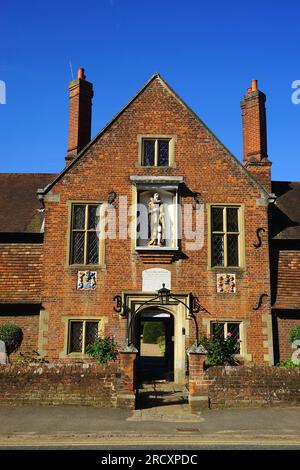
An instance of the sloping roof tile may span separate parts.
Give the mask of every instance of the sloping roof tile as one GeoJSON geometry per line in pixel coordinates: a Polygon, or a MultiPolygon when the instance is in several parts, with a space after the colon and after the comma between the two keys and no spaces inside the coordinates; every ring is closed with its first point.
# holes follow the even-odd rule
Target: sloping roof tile
{"type": "Polygon", "coordinates": [[[42,225],[43,217],[42,213],[37,210],[41,208],[41,203],[37,198],[36,193],[37,189],[45,187],[48,184],[56,177],[56,174],[28,174],[6,173],[0,173],[0,232],[9,233],[39,233],[42,225]]]}
{"type": "Polygon", "coordinates": [[[277,196],[276,203],[270,206],[270,231],[273,238],[278,239],[300,239],[300,182],[295,182],[273,181],[272,184],[272,191],[277,196]]]}

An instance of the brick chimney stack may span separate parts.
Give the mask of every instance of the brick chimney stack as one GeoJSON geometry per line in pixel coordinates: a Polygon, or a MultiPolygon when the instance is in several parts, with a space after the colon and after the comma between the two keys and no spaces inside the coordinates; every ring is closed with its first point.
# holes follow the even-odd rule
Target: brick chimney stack
{"type": "Polygon", "coordinates": [[[67,167],[72,162],[77,155],[88,143],[91,139],[91,115],[92,107],[93,87],[92,83],[88,82],[86,79],[83,68],[78,68],[77,78],[69,83],[69,97],[70,101],[69,108],[69,123],[68,146],[67,154],[65,158],[67,167]]]}
{"type": "Polygon", "coordinates": [[[268,191],[271,191],[271,163],[268,158],[267,149],[266,107],[265,106],[266,98],[265,94],[258,89],[257,80],[252,80],[252,84],[244,96],[244,100],[241,102],[242,114],[243,136],[244,158],[243,156],[244,165],[260,182],[268,191]]]}

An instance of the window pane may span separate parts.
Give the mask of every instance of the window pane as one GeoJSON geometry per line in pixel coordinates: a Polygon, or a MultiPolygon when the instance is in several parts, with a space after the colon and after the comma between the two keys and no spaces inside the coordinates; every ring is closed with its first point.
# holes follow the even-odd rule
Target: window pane
{"type": "Polygon", "coordinates": [[[231,333],[232,336],[231,337],[235,340],[236,344],[236,352],[237,354],[240,353],[240,342],[239,344],[240,336],[240,327],[239,323],[228,323],[228,333],[231,333]]]}
{"type": "Polygon", "coordinates": [[[238,209],[236,208],[227,208],[227,232],[237,232],[239,231],[238,222],[238,209]]]}
{"type": "Polygon", "coordinates": [[[220,231],[222,232],[224,230],[223,225],[223,208],[218,208],[214,207],[213,209],[212,207],[212,231],[220,231]]]}
{"type": "Polygon", "coordinates": [[[76,205],[73,209],[73,228],[76,229],[84,229],[85,227],[85,206],[76,205]]]}
{"type": "Polygon", "coordinates": [[[238,266],[239,264],[238,249],[238,235],[227,235],[227,250],[228,258],[227,262],[228,266],[238,266]]]}
{"type": "Polygon", "coordinates": [[[213,323],[212,326],[212,333],[215,338],[224,338],[224,323],[213,323]]]}
{"type": "Polygon", "coordinates": [[[72,249],[72,263],[77,264],[83,264],[84,262],[84,232],[73,232],[72,249]]]}
{"type": "Polygon", "coordinates": [[[86,326],[85,333],[86,333],[85,346],[87,346],[94,343],[98,337],[98,322],[86,322],[86,326]]]}
{"type": "Polygon", "coordinates": [[[89,232],[88,235],[88,256],[87,263],[90,264],[98,264],[99,260],[99,240],[96,232],[89,232]]]}
{"type": "Polygon", "coordinates": [[[169,164],[169,141],[165,140],[159,140],[158,143],[158,166],[168,166],[169,164]]]}
{"type": "Polygon", "coordinates": [[[155,162],[155,141],[153,140],[144,140],[143,143],[143,149],[144,153],[143,164],[147,166],[154,166],[155,162]]]}
{"type": "Polygon", "coordinates": [[[97,222],[97,218],[98,218],[96,215],[98,206],[89,205],[88,210],[88,229],[96,229],[97,222]]]}
{"type": "Polygon", "coordinates": [[[70,324],[70,339],[69,352],[82,352],[82,342],[83,326],[83,322],[78,322],[72,321],[70,324]]]}
{"type": "Polygon", "coordinates": [[[212,237],[212,262],[213,266],[224,266],[224,235],[219,235],[213,234],[212,237]]]}

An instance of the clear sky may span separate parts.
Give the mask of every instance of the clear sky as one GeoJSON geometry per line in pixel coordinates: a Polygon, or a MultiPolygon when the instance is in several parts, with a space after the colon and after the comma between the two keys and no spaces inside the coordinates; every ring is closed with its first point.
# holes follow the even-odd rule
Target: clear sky
{"type": "Polygon", "coordinates": [[[240,101],[254,77],[258,79],[259,88],[267,94],[267,112],[269,156],[273,163],[273,179],[300,181],[300,106],[292,103],[292,82],[300,79],[300,2],[288,0],[211,1],[191,0],[54,0],[50,2],[29,0],[1,0],[0,5],[0,79],[6,83],[6,105],[0,104],[0,172],[58,172],[63,168],[67,145],[68,119],[68,95],[67,84],[71,79],[70,60],[75,74],[78,67],[84,66],[87,78],[94,84],[93,117],[92,135],[96,134],[131,98],[156,70],[238,158],[242,159],[242,138],[240,101]]]}

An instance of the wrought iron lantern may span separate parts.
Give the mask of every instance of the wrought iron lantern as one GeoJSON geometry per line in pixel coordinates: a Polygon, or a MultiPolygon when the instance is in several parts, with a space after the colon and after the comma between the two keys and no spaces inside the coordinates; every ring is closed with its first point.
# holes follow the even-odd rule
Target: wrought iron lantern
{"type": "Polygon", "coordinates": [[[159,300],[160,301],[160,305],[167,305],[169,304],[170,294],[170,290],[166,288],[164,282],[162,285],[163,287],[157,291],[159,300]]]}

